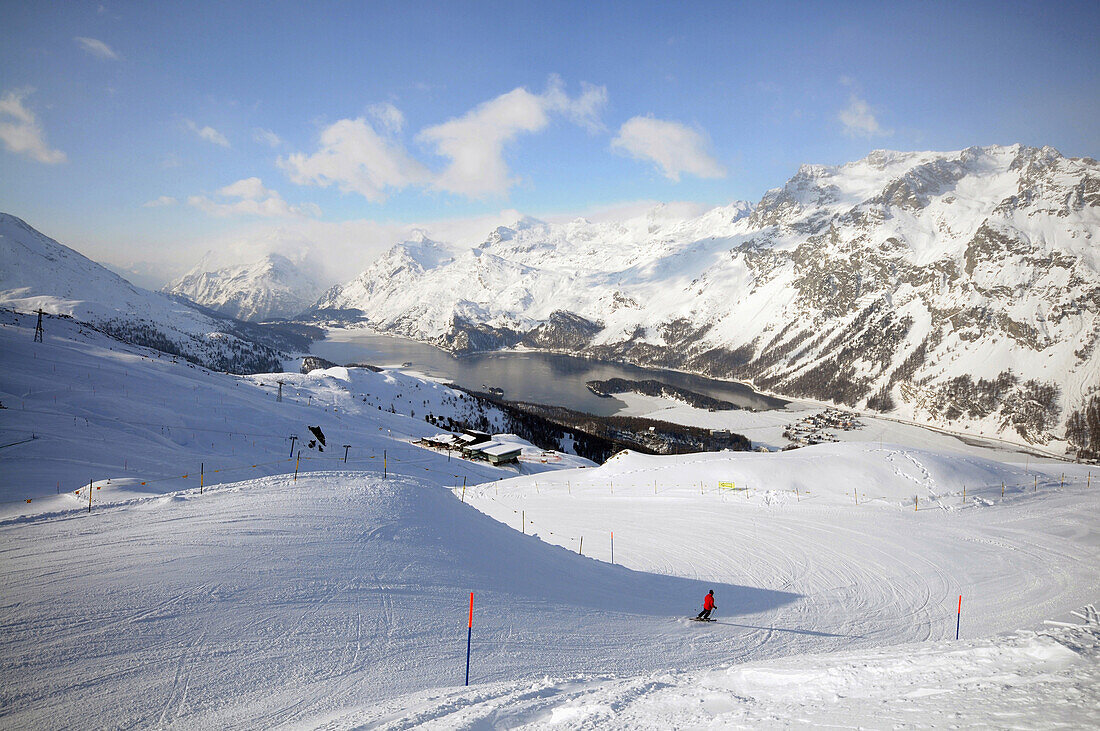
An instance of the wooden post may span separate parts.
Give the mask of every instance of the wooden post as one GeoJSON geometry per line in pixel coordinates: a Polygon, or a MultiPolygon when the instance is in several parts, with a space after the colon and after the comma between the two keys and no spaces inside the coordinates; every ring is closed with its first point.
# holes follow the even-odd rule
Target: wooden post
{"type": "Polygon", "coordinates": [[[1061,480],[1060,489],[1064,489],[1065,473],[1064,475],[1064,471],[1061,475],[1061,480]]]}
{"type": "Polygon", "coordinates": [[[525,511],[521,511],[521,533],[525,535],[525,511]]]}
{"type": "Polygon", "coordinates": [[[1033,491],[1037,491],[1037,474],[1034,479],[1034,486],[1033,491]]]}
{"type": "Polygon", "coordinates": [[[1003,480],[1002,482],[1002,486],[1001,495],[1002,499],[1004,496],[1005,488],[1005,484],[1003,480]]]}
{"type": "Polygon", "coordinates": [[[297,456],[294,476],[294,480],[292,481],[296,482],[300,461],[300,449],[297,456]]]}
{"type": "Polygon", "coordinates": [[[611,530],[611,562],[613,566],[614,564],[614,534],[611,530]]]}
{"type": "Polygon", "coordinates": [[[579,555],[583,555],[583,536],[580,536],[580,541],[578,553],[579,555]]]}
{"type": "Polygon", "coordinates": [[[462,493],[461,502],[465,503],[464,502],[464,498],[466,487],[466,478],[467,477],[463,476],[463,480],[462,493]]]}

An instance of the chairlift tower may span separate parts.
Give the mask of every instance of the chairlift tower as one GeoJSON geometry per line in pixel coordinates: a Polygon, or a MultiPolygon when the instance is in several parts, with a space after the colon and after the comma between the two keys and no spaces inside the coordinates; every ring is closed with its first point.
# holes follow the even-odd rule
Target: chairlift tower
{"type": "Polygon", "coordinates": [[[38,317],[34,337],[34,342],[43,343],[43,326],[42,321],[43,315],[43,311],[40,307],[37,311],[38,317]]]}
{"type": "Polygon", "coordinates": [[[285,382],[281,380],[277,381],[278,386],[277,403],[283,401],[282,388],[285,382]]]}

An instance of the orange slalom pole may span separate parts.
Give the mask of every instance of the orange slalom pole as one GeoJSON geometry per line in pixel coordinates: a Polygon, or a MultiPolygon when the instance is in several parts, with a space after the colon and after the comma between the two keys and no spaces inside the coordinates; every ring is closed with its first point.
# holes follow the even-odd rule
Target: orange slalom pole
{"type": "Polygon", "coordinates": [[[956,640],[960,639],[959,638],[959,632],[961,624],[961,609],[962,597],[960,594],[958,605],[957,623],[956,636],[956,640]]]}
{"type": "Polygon", "coordinates": [[[472,630],[472,617],[474,597],[473,591],[471,592],[470,597],[468,628],[468,641],[466,665],[466,672],[465,685],[469,686],[469,673],[471,652],[472,630]]]}

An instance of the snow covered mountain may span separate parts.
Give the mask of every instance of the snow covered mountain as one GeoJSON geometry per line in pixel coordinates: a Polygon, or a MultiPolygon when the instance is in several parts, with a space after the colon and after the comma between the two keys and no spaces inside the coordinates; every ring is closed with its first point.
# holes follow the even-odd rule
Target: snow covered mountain
{"type": "Polygon", "coordinates": [[[42,234],[17,217],[0,212],[0,257],[5,263],[0,272],[0,305],[26,313],[42,308],[46,313],[68,316],[91,325],[118,339],[178,355],[216,370],[242,372],[280,370],[283,344],[276,337],[247,324],[227,318],[219,318],[179,300],[140,288],[75,251],[42,234]]]}
{"type": "Polygon", "coordinates": [[[527,219],[497,230],[476,248],[459,250],[426,240],[400,243],[349,285],[332,291],[318,305],[333,310],[358,310],[368,325],[459,351],[522,346],[570,351],[745,380],[773,392],[877,409],[898,416],[1039,443],[1063,437],[1066,422],[1100,389],[1100,248],[1100,164],[1089,158],[1066,158],[1053,149],[1012,146],[975,147],[955,152],[874,152],[861,160],[836,167],[805,165],[783,187],[769,191],[755,207],[738,202],[689,220],[669,220],[656,211],[632,221],[594,224],[582,219],[558,226],[527,219]]]}
{"type": "Polygon", "coordinates": [[[238,319],[254,321],[291,317],[307,309],[322,293],[324,288],[285,257],[272,253],[249,265],[229,267],[205,272],[203,262],[162,290],[166,293],[180,295],[211,309],[238,319]]]}

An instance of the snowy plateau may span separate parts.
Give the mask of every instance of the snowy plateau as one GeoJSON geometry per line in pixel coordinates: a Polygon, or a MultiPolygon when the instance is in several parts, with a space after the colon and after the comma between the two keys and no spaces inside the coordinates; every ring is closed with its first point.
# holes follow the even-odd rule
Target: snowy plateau
{"type": "Polygon", "coordinates": [[[479,246],[464,248],[420,238],[397,245],[352,282],[334,289],[318,302],[319,317],[356,317],[374,329],[413,337],[456,352],[522,347],[556,350],[747,381],[765,391],[885,412],[897,417],[1059,449],[1082,447],[1065,428],[1083,417],[1090,402],[1100,412],[1100,247],[1100,164],[1089,158],[1065,158],[1054,149],[1013,146],[973,147],[959,152],[874,152],[862,160],[836,167],[805,165],[781,188],[770,191],[755,205],[736,203],[684,221],[655,209],[647,216],[620,222],[547,224],[530,218],[496,230],[479,246]]]}
{"type": "Polygon", "coordinates": [[[643,729],[732,728],[1088,728],[1100,726],[1100,469],[1059,457],[1073,419],[1097,393],[1099,175],[1097,163],[1018,145],[942,153],[878,153],[839,168],[808,167],[756,205],[734,204],[686,221],[655,212],[626,222],[551,224],[525,219],[470,250],[422,238],[397,246],[356,280],[321,297],[311,321],[365,324],[460,351],[515,347],[575,352],[739,378],[793,398],[783,409],[707,411],[665,397],[623,394],[631,414],[746,434],[757,444],[777,445],[785,425],[839,403],[858,406],[863,429],[837,433],[839,441],[780,452],[716,452],[661,456],[622,451],[600,465],[575,455],[571,435],[538,447],[514,434],[500,406],[392,364],[285,372],[309,343],[287,323],[282,332],[136,287],[8,214],[0,219],[0,728],[643,729]],[[495,465],[426,444],[442,422],[472,423],[521,453],[516,463],[495,465]],[[716,595],[714,623],[691,622],[709,589],[716,595]]]}

